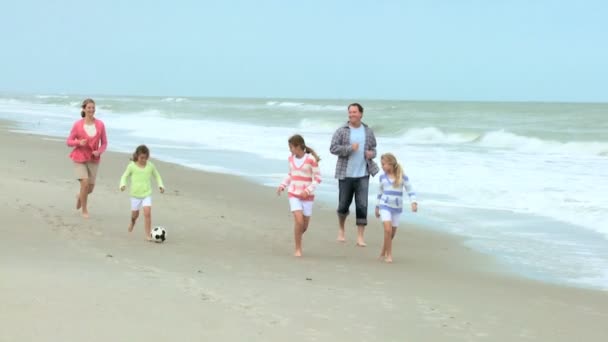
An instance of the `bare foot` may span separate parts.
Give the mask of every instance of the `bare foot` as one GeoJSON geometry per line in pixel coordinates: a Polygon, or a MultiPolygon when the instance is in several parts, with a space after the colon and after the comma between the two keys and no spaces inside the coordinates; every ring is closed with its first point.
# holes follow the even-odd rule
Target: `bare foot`
{"type": "Polygon", "coordinates": [[[296,250],[294,254],[295,257],[300,257],[302,256],[302,252],[298,250],[296,250]]]}
{"type": "Polygon", "coordinates": [[[81,207],[81,200],[79,195],[77,195],[76,197],[77,199],[76,204],[76,208],[78,211],[81,207]]]}
{"type": "Polygon", "coordinates": [[[358,241],[356,245],[359,247],[365,247],[367,246],[365,242],[363,241],[358,241]]]}
{"type": "Polygon", "coordinates": [[[340,230],[338,234],[337,240],[338,242],[342,242],[342,243],[346,241],[345,236],[345,234],[343,230],[340,230]]]}
{"type": "Polygon", "coordinates": [[[83,212],[82,215],[83,218],[88,219],[89,217],[89,213],[87,212],[83,212]]]}
{"type": "Polygon", "coordinates": [[[388,257],[388,255],[385,259],[386,264],[387,263],[391,263],[393,262],[392,257],[388,257]]]}
{"type": "Polygon", "coordinates": [[[146,237],[145,240],[149,242],[153,242],[153,239],[150,237],[146,237]]]}

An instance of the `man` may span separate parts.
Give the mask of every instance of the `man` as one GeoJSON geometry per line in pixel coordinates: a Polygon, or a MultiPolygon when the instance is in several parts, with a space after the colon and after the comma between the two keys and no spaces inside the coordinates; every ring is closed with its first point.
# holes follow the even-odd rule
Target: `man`
{"type": "Polygon", "coordinates": [[[358,228],[357,246],[365,247],[364,230],[367,223],[369,175],[375,176],[379,170],[378,166],[373,160],[376,156],[376,140],[372,129],[362,122],[363,108],[360,104],[354,103],[348,106],[348,122],[343,126],[337,129],[332,138],[330,149],[331,153],[338,156],[335,173],[335,177],[339,182],[339,200],[337,212],[339,220],[339,226],[338,241],[345,242],[345,223],[354,195],[356,211],[356,224],[358,228]]]}

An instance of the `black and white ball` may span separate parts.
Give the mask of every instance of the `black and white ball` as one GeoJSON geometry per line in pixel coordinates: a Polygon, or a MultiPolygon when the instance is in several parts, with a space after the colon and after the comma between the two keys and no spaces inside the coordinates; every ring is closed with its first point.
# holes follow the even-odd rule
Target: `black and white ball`
{"type": "Polygon", "coordinates": [[[151,233],[151,237],[154,242],[161,243],[165,241],[166,237],[166,229],[160,226],[155,226],[157,227],[154,227],[151,233]]]}

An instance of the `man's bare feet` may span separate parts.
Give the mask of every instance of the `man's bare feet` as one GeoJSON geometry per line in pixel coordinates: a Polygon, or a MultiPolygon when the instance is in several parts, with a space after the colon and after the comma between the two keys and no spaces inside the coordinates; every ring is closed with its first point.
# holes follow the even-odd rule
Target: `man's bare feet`
{"type": "Polygon", "coordinates": [[[345,234],[344,230],[339,230],[338,236],[337,239],[338,242],[342,242],[342,243],[346,241],[345,236],[345,234]]]}
{"type": "Polygon", "coordinates": [[[300,257],[302,256],[302,252],[300,250],[296,250],[294,253],[295,258],[296,257],[300,257]]]}
{"type": "Polygon", "coordinates": [[[393,262],[392,257],[393,256],[389,257],[388,256],[386,257],[385,258],[385,262],[387,263],[391,263],[393,262]]]}
{"type": "Polygon", "coordinates": [[[83,218],[88,219],[89,217],[89,213],[87,212],[83,212],[82,215],[83,218]]]}
{"type": "Polygon", "coordinates": [[[367,246],[364,240],[364,228],[360,226],[358,226],[357,243],[355,244],[359,247],[365,247],[367,246]]]}

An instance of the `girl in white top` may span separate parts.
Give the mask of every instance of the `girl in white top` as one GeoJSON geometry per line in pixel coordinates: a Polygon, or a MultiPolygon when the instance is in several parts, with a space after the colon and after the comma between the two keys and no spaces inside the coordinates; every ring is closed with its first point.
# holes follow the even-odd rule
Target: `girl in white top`
{"type": "Polygon", "coordinates": [[[384,229],[384,241],[380,256],[388,263],[392,263],[392,241],[395,236],[403,206],[403,192],[406,191],[411,203],[411,211],[417,212],[417,205],[416,198],[408,177],[404,174],[401,166],[397,161],[393,154],[387,153],[381,156],[381,163],[384,174],[380,176],[379,181],[380,185],[377,204],[375,211],[376,217],[381,218],[384,229]]]}
{"type": "Polygon", "coordinates": [[[294,228],[295,250],[294,255],[298,257],[302,256],[302,236],[306,232],[311,217],[314,198],[314,192],[321,179],[318,163],[320,159],[312,149],[306,146],[303,137],[299,135],[294,135],[288,139],[290,152],[293,154],[289,157],[289,172],[287,176],[279,186],[277,190],[278,196],[287,188],[290,206],[294,219],[294,228]]]}

